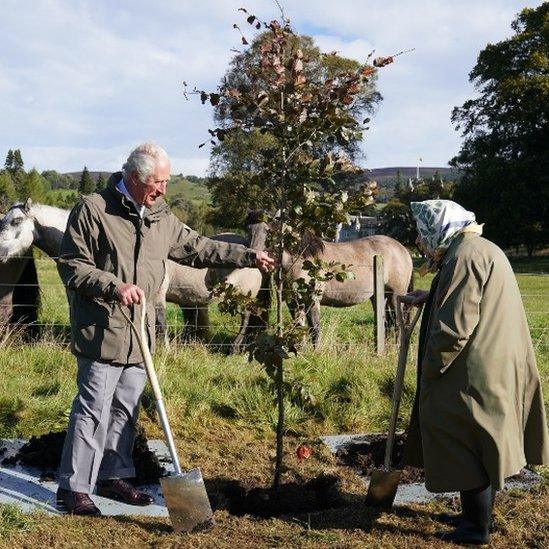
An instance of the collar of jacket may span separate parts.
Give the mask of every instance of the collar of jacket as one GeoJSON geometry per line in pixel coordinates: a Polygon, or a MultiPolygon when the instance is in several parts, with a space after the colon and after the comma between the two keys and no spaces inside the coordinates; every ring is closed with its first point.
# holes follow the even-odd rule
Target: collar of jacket
{"type": "MultiPolygon", "coordinates": [[[[138,219],[140,217],[133,204],[116,186],[122,177],[122,172],[115,172],[110,177],[107,184],[107,191],[120,205],[123,211],[125,211],[130,217],[138,219]]],[[[146,208],[143,217],[143,221],[149,225],[157,221],[169,213],[169,206],[163,198],[157,198],[152,207],[150,208],[146,208]]]]}
{"type": "Polygon", "coordinates": [[[440,262],[438,264],[438,272],[442,267],[442,266],[448,262],[452,256],[455,249],[465,240],[470,240],[468,239],[479,237],[480,235],[476,233],[470,232],[462,233],[464,232],[460,233],[453,239],[440,262]]]}

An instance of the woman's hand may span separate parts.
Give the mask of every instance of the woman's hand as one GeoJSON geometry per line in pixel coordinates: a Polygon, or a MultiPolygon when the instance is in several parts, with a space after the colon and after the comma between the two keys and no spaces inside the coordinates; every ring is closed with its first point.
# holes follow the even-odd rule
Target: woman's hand
{"type": "Polygon", "coordinates": [[[401,301],[406,304],[414,306],[419,306],[423,304],[427,301],[430,292],[423,290],[415,290],[401,297],[401,301]]]}

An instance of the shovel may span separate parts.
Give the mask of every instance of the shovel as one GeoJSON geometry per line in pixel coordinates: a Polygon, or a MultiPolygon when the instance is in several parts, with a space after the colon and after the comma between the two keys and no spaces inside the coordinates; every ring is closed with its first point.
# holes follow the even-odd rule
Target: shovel
{"type": "Polygon", "coordinates": [[[366,505],[389,510],[393,504],[401,474],[401,470],[391,469],[391,457],[395,439],[396,428],[409,346],[412,333],[422,311],[422,306],[419,307],[409,325],[406,325],[402,315],[402,301],[400,295],[398,299],[397,316],[400,334],[400,343],[397,369],[392,401],[392,409],[386,445],[383,468],[375,470],[372,473],[366,498],[366,505]]]}
{"type": "Polygon", "coordinates": [[[196,468],[184,473],[181,469],[158,381],[149,348],[146,343],[145,320],[145,301],[143,297],[140,331],[135,325],[120,305],[120,309],[123,315],[129,323],[132,331],[135,335],[144,359],[145,368],[155,397],[158,412],[174,467],[175,475],[166,477],[160,479],[162,490],[171,521],[175,532],[188,532],[209,529],[213,524],[213,514],[200,469],[196,468]]]}

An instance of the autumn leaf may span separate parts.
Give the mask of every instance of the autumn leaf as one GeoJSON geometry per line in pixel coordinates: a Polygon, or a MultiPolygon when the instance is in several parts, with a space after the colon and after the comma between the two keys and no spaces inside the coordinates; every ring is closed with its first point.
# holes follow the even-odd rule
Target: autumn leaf
{"type": "Polygon", "coordinates": [[[394,58],[391,56],[387,57],[378,57],[374,59],[373,63],[374,67],[382,67],[394,62],[394,58]]]}
{"type": "Polygon", "coordinates": [[[300,445],[296,450],[296,456],[299,462],[301,462],[311,457],[312,453],[311,448],[306,445],[300,445]]]}
{"type": "Polygon", "coordinates": [[[375,68],[371,66],[365,66],[362,70],[361,72],[363,76],[368,76],[374,73],[375,73],[375,68]]]}

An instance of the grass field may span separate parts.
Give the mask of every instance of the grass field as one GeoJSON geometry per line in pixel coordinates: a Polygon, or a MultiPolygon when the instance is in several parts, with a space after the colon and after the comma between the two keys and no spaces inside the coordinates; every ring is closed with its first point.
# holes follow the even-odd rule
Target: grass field
{"type": "MultiPolygon", "coordinates": [[[[378,358],[373,351],[373,316],[369,304],[348,309],[323,309],[323,339],[319,350],[306,349],[296,358],[288,361],[288,372],[306,386],[315,399],[304,408],[293,403],[287,404],[286,480],[305,479],[323,473],[334,473],[343,480],[347,507],[296,517],[264,520],[232,516],[226,511],[216,512],[217,527],[209,533],[179,536],[172,534],[167,519],[112,518],[97,520],[71,517],[25,516],[10,506],[0,507],[0,547],[253,547],[444,547],[432,535],[440,526],[431,516],[432,512],[451,509],[455,503],[445,500],[427,505],[412,505],[395,513],[376,515],[362,506],[363,483],[352,470],[337,465],[327,450],[316,440],[319,434],[380,431],[387,428],[397,349],[390,343],[386,357],[378,358]],[[295,457],[295,447],[305,441],[314,449],[312,458],[300,464],[295,457]]],[[[155,358],[184,469],[199,464],[207,480],[222,477],[268,484],[272,473],[275,412],[264,372],[241,356],[225,357],[219,344],[236,331],[236,320],[221,314],[212,306],[216,346],[190,345],[160,351],[155,358]]],[[[75,366],[66,340],[68,312],[64,293],[51,260],[41,259],[38,266],[43,296],[41,322],[47,326],[41,343],[20,346],[14,339],[0,347],[0,433],[2,437],[25,437],[65,428],[75,387],[75,366]]],[[[546,480],[534,494],[516,492],[499,494],[496,506],[496,528],[491,547],[549,547],[549,475],[545,474],[546,480]]],[[[549,276],[525,274],[526,264],[519,262],[519,279],[549,408],[549,377],[548,320],[549,276]]],[[[410,358],[399,427],[405,429],[415,391],[415,368],[410,358]]],[[[154,405],[147,389],[141,419],[149,437],[163,437],[155,418],[154,405]]],[[[170,309],[169,320],[176,330],[181,321],[178,310],[170,309]]],[[[416,287],[428,287],[429,279],[417,280],[416,287]]],[[[540,272],[546,267],[533,264],[529,272],[540,272]]]]}

